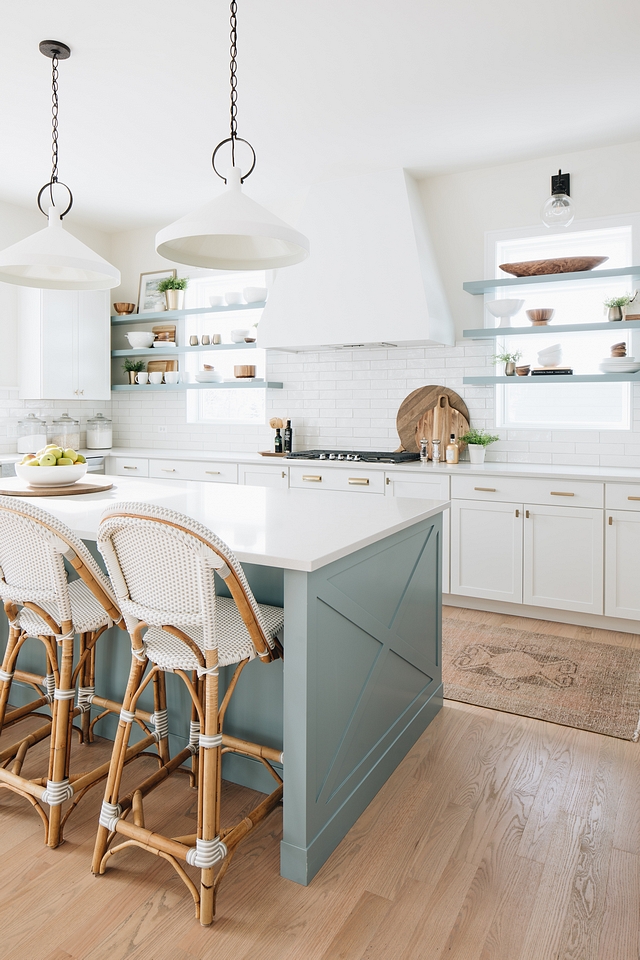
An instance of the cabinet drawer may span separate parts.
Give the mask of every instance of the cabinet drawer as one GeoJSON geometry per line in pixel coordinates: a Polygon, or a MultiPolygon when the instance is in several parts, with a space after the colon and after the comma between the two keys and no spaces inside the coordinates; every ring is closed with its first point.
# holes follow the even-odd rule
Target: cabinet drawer
{"type": "Polygon", "coordinates": [[[385,475],[385,494],[401,497],[435,499],[440,500],[449,498],[450,477],[433,475],[422,476],[400,471],[387,471],[385,475]]]}
{"type": "Polygon", "coordinates": [[[451,498],[499,501],[519,503],[525,502],[552,505],[602,508],[604,501],[604,484],[596,482],[527,478],[469,476],[471,477],[452,477],[451,498]]]}
{"type": "Polygon", "coordinates": [[[288,475],[288,468],[279,465],[267,464],[253,465],[239,464],[238,482],[243,485],[262,486],[278,489],[287,489],[289,484],[288,475]]]}
{"type": "Polygon", "coordinates": [[[149,477],[149,460],[141,458],[134,458],[112,457],[110,460],[110,471],[113,475],[120,476],[126,476],[149,477]]]}
{"type": "Polygon", "coordinates": [[[154,478],[184,480],[194,480],[210,482],[237,483],[237,464],[224,462],[189,461],[167,460],[150,460],[149,465],[149,476],[154,478]]]}
{"type": "Polygon", "coordinates": [[[384,494],[384,475],[382,471],[377,472],[360,469],[329,469],[325,467],[317,468],[314,463],[306,467],[290,467],[290,486],[294,488],[317,489],[326,489],[334,491],[352,492],[380,494],[384,494]]]}
{"type": "Polygon", "coordinates": [[[640,510],[640,483],[630,484],[613,484],[609,483],[605,485],[605,503],[607,508],[623,510],[640,510]]]}

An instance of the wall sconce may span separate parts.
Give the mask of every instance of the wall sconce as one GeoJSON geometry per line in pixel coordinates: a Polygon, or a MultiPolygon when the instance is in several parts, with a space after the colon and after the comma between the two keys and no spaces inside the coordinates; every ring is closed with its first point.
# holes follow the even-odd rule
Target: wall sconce
{"type": "Polygon", "coordinates": [[[570,198],[570,175],[559,170],[557,175],[551,176],[551,195],[542,207],[541,216],[542,221],[547,227],[560,226],[566,227],[573,221],[575,214],[574,206],[570,198]]]}

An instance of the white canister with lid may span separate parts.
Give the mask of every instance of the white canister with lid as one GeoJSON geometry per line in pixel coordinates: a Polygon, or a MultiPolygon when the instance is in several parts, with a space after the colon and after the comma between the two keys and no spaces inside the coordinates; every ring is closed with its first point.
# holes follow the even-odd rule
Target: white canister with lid
{"type": "Polygon", "coordinates": [[[18,421],[18,429],[17,452],[22,454],[29,453],[35,453],[47,445],[47,439],[46,422],[37,417],[33,413],[29,413],[25,419],[18,421]]]}
{"type": "Polygon", "coordinates": [[[64,450],[70,448],[77,451],[80,446],[80,422],[65,413],[60,417],[53,420],[51,442],[56,444],[64,450]]]}
{"type": "Polygon", "coordinates": [[[100,412],[96,416],[87,420],[86,429],[86,445],[88,449],[109,449],[112,445],[112,421],[104,416],[100,412]]]}

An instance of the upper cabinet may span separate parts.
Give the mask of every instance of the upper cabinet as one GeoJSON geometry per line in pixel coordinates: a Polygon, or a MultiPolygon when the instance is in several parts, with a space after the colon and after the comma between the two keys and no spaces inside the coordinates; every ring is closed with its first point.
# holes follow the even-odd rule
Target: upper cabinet
{"type": "Polygon", "coordinates": [[[110,328],[108,291],[65,291],[24,288],[21,292],[20,331],[20,399],[79,400],[110,400],[110,328]]]}
{"type": "Polygon", "coordinates": [[[258,346],[296,351],[330,347],[373,344],[408,345],[454,344],[454,327],[440,278],[417,185],[405,171],[400,168],[373,174],[318,183],[312,186],[298,226],[311,242],[310,259],[278,272],[258,328],[258,346]]]}

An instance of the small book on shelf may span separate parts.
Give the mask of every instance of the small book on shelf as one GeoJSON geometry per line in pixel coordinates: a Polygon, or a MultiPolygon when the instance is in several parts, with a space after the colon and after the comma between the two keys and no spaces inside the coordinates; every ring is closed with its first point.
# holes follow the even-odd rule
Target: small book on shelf
{"type": "Polygon", "coordinates": [[[533,376],[542,376],[573,375],[573,369],[568,367],[549,367],[547,368],[536,368],[532,369],[531,374],[533,376]]]}

